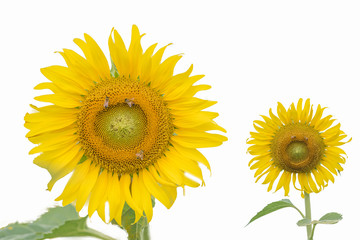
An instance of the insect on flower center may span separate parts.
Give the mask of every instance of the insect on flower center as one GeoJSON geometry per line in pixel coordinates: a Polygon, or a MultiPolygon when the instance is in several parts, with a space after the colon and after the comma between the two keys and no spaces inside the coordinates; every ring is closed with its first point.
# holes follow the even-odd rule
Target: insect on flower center
{"type": "Polygon", "coordinates": [[[298,123],[282,126],[275,134],[274,138],[271,145],[271,153],[275,164],[286,171],[293,172],[309,172],[319,164],[325,152],[325,144],[318,131],[306,124],[298,123]]]}

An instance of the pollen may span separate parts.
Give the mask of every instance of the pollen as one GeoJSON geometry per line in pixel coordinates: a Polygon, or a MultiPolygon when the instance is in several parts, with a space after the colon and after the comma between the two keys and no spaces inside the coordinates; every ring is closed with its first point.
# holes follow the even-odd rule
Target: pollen
{"type": "Polygon", "coordinates": [[[164,155],[169,146],[170,139],[173,134],[174,128],[172,121],[172,117],[168,108],[161,95],[149,86],[142,83],[138,80],[124,77],[117,77],[99,83],[90,91],[85,100],[77,119],[79,141],[85,151],[85,155],[103,168],[120,175],[126,173],[134,173],[151,165],[164,155]]]}

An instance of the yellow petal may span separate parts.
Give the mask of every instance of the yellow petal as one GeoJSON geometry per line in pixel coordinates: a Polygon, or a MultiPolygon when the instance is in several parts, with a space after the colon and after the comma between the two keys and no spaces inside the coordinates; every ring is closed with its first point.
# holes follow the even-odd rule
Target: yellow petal
{"type": "Polygon", "coordinates": [[[124,43],[121,37],[117,31],[113,29],[112,30],[108,42],[111,58],[115,65],[118,72],[120,76],[124,75],[127,76],[130,74],[129,67],[130,69],[129,56],[124,43]],[[112,37],[112,36],[112,32],[114,35],[114,41],[112,37]]]}
{"type": "Polygon", "coordinates": [[[272,113],[272,109],[270,107],[269,114],[270,116],[272,121],[278,126],[279,126],[283,125],[281,121],[277,116],[272,113]]]}
{"type": "Polygon", "coordinates": [[[74,75],[67,67],[59,66],[51,66],[44,68],[40,69],[41,73],[60,88],[70,93],[81,95],[85,95],[88,93],[84,90],[89,87],[89,85],[84,83],[83,82],[78,80],[74,75]]]}
{"type": "Polygon", "coordinates": [[[54,200],[58,201],[68,199],[72,199],[65,204],[66,205],[71,202],[75,200],[77,191],[81,184],[87,177],[90,168],[91,162],[92,161],[88,159],[88,160],[82,163],[77,165],[71,177],[67,183],[62,193],[59,197],[54,200]]]}
{"type": "Polygon", "coordinates": [[[136,218],[135,221],[136,222],[139,220],[143,213],[143,212],[138,205],[134,200],[131,195],[130,188],[131,182],[131,178],[129,174],[123,174],[120,178],[120,186],[122,194],[125,198],[125,200],[129,206],[131,208],[134,210],[136,218]]]}
{"type": "Polygon", "coordinates": [[[336,119],[331,119],[332,115],[330,115],[318,121],[316,125],[315,124],[315,128],[319,131],[323,131],[329,127],[331,126],[331,125],[335,120],[336,119]]]}
{"type": "Polygon", "coordinates": [[[105,205],[105,202],[107,198],[106,192],[107,194],[108,180],[108,173],[106,170],[102,171],[97,180],[94,186],[90,196],[88,210],[88,214],[90,218],[95,211],[100,205],[105,205]]]}
{"type": "Polygon", "coordinates": [[[255,157],[250,160],[248,166],[251,166],[254,161],[264,160],[267,161],[271,161],[272,157],[271,158],[271,153],[266,153],[268,154],[260,155],[255,157]]]}
{"type": "Polygon", "coordinates": [[[138,70],[139,64],[139,60],[141,57],[142,53],[142,49],[141,44],[140,42],[141,38],[139,30],[136,25],[133,25],[132,30],[131,42],[130,44],[128,54],[129,52],[130,66],[130,76],[136,79],[138,76],[139,68],[138,70]]]}
{"type": "Polygon", "coordinates": [[[168,158],[171,162],[173,164],[183,171],[188,173],[192,175],[202,181],[203,184],[204,182],[204,181],[201,169],[200,168],[196,162],[186,157],[182,156],[174,149],[173,149],[167,153],[167,160],[168,158]]]}
{"type": "Polygon", "coordinates": [[[77,142],[71,142],[63,145],[58,145],[56,146],[58,147],[53,150],[49,151],[47,151],[41,154],[34,159],[34,163],[41,167],[46,168],[48,169],[51,165],[55,165],[58,163],[63,166],[65,159],[69,161],[71,161],[69,159],[76,155],[80,150],[80,146],[75,143],[77,142]]]}
{"type": "Polygon", "coordinates": [[[70,143],[77,142],[77,136],[73,134],[71,135],[65,135],[60,137],[56,139],[50,139],[42,144],[38,146],[33,148],[29,153],[29,154],[33,154],[42,152],[54,150],[60,147],[57,146],[60,145],[69,145],[70,143]]]}
{"type": "Polygon", "coordinates": [[[175,66],[182,56],[180,55],[175,55],[168,58],[163,62],[161,63],[152,76],[153,81],[151,83],[154,88],[159,88],[167,81],[173,76],[173,74],[175,66]]]}
{"type": "Polygon", "coordinates": [[[59,52],[63,57],[67,64],[69,69],[70,69],[78,79],[79,82],[82,81],[86,83],[90,86],[91,85],[95,82],[99,82],[101,78],[96,71],[88,61],[84,58],[75,52],[71,50],[67,49],[63,49],[63,52],[59,52]]]}
{"type": "Polygon", "coordinates": [[[63,159],[64,160],[62,164],[60,165],[56,165],[55,167],[50,165],[48,170],[49,170],[50,173],[52,178],[49,182],[47,186],[49,191],[51,191],[52,188],[55,183],[60,179],[67,175],[74,170],[76,166],[82,157],[84,153],[82,151],[78,151],[75,156],[71,158],[66,159],[65,157],[61,159],[63,159]]]}
{"type": "Polygon", "coordinates": [[[167,180],[163,175],[159,175],[159,173],[154,166],[150,166],[149,165],[148,170],[152,175],[154,177],[155,181],[162,185],[174,187],[176,187],[176,184],[172,182],[167,180]]]}
{"type": "Polygon", "coordinates": [[[280,188],[284,187],[285,191],[285,196],[287,196],[288,191],[287,193],[286,191],[290,190],[288,185],[286,190],[285,186],[287,182],[288,183],[290,176],[291,178],[291,173],[286,171],[283,171],[282,175],[281,176],[277,186],[275,192],[279,190],[280,188]]]}
{"type": "Polygon", "coordinates": [[[227,137],[217,134],[212,134],[210,133],[193,130],[193,131],[182,129],[176,129],[176,134],[178,134],[171,139],[184,147],[193,148],[198,148],[213,147],[221,145],[223,142],[227,140],[227,137]]]}
{"type": "Polygon", "coordinates": [[[310,99],[307,99],[305,102],[304,108],[301,113],[300,116],[300,121],[301,123],[305,123],[308,119],[309,113],[310,115],[309,109],[310,111],[310,99]]]}
{"type": "MultiPolygon", "coordinates": [[[[153,69],[154,72],[158,67],[159,66],[161,61],[166,48],[172,44],[169,44],[159,49],[154,55],[152,59],[153,69]]],[[[154,74],[153,72],[152,74],[154,74]]]]}
{"type": "Polygon", "coordinates": [[[289,121],[294,122],[295,122],[295,123],[299,121],[299,118],[296,110],[295,107],[294,103],[292,103],[290,107],[289,112],[290,116],[289,117],[289,121]]]}
{"type": "Polygon", "coordinates": [[[190,97],[192,97],[197,93],[200,91],[203,91],[211,89],[211,86],[206,84],[200,84],[198,85],[192,86],[181,96],[185,98],[190,97]]]}
{"type": "Polygon", "coordinates": [[[315,168],[314,170],[313,168],[312,173],[314,176],[316,182],[320,188],[320,189],[324,187],[325,186],[323,177],[322,176],[315,168]]]}
{"type": "MultiPolygon", "coordinates": [[[[188,77],[184,78],[180,83],[179,81],[177,85],[169,86],[169,89],[171,90],[165,89],[164,90],[165,93],[164,98],[169,101],[182,97],[192,86],[195,83],[204,77],[204,75],[195,75],[197,76],[188,77]]],[[[169,82],[173,82],[174,81],[173,77],[169,82]]],[[[191,70],[193,69],[189,69],[188,71],[191,70]]]]}
{"type": "Polygon", "coordinates": [[[151,195],[152,195],[157,199],[166,207],[169,209],[172,206],[173,202],[168,196],[163,187],[158,184],[152,176],[147,170],[144,170],[139,172],[140,181],[142,181],[151,195]]]}
{"type": "Polygon", "coordinates": [[[100,168],[93,165],[91,165],[88,173],[81,184],[77,192],[76,209],[78,212],[82,209],[92,190],[98,178],[100,168]]]}
{"type": "Polygon", "coordinates": [[[325,132],[321,133],[321,134],[325,140],[326,139],[329,138],[334,135],[339,134],[341,124],[340,126],[340,123],[338,123],[338,124],[326,130],[325,132]]]}
{"type": "Polygon", "coordinates": [[[281,171],[281,169],[277,167],[276,166],[272,172],[271,170],[266,178],[265,177],[264,184],[266,180],[267,181],[268,178],[269,184],[267,191],[269,192],[271,190],[274,183],[281,171]]]}
{"type": "Polygon", "coordinates": [[[86,41],[84,41],[80,39],[74,39],[74,42],[80,47],[84,54],[87,60],[92,66],[96,71],[99,76],[104,80],[109,78],[110,76],[110,71],[109,67],[108,62],[104,54],[98,45],[94,40],[94,39],[87,34],[84,34],[85,40],[86,41]]]}
{"type": "Polygon", "coordinates": [[[320,119],[321,119],[323,111],[325,110],[325,108],[321,108],[321,107],[322,106],[318,105],[316,112],[313,118],[310,123],[311,126],[315,126],[320,119]]]}
{"type": "MultiPolygon", "coordinates": [[[[185,176],[184,177],[184,185],[194,188],[199,187],[200,185],[199,183],[185,176]]],[[[205,186],[205,184],[203,181],[202,186],[205,186]]]]}
{"type": "Polygon", "coordinates": [[[174,122],[173,120],[174,125],[178,128],[190,128],[199,130],[201,129],[197,129],[197,126],[201,126],[210,122],[214,122],[211,120],[215,118],[220,114],[217,113],[204,111],[200,111],[193,114],[189,114],[186,116],[179,117],[175,117],[174,122]]]}
{"type": "Polygon", "coordinates": [[[160,174],[160,175],[164,175],[177,185],[180,186],[182,186],[184,181],[183,176],[184,175],[182,171],[181,173],[181,170],[172,164],[171,165],[171,161],[166,157],[162,157],[164,158],[159,159],[155,165],[156,166],[158,166],[158,168],[157,168],[160,174]]]}
{"type": "Polygon", "coordinates": [[[52,103],[58,106],[66,108],[75,108],[81,106],[81,102],[79,100],[70,98],[68,96],[57,94],[47,94],[49,95],[44,95],[38,96],[34,98],[35,100],[43,102],[47,102],[52,103]]]}
{"type": "Polygon", "coordinates": [[[308,182],[306,173],[299,173],[298,175],[298,179],[302,189],[303,190],[308,193],[311,193],[312,192],[308,182]]]}
{"type": "Polygon", "coordinates": [[[302,120],[301,116],[302,112],[303,99],[301,97],[298,101],[296,109],[297,113],[298,116],[300,121],[302,120]]]}
{"type": "Polygon", "coordinates": [[[292,180],[294,188],[297,190],[302,191],[301,187],[301,185],[299,189],[296,185],[296,179],[297,173],[293,173],[292,175],[293,179],[292,177],[293,182],[292,180]]]}
{"type": "Polygon", "coordinates": [[[177,117],[184,116],[184,112],[191,114],[196,113],[217,103],[216,101],[212,101],[200,99],[198,98],[191,97],[187,98],[182,98],[171,102],[171,112],[177,117]]]}
{"type": "Polygon", "coordinates": [[[50,131],[44,132],[46,133],[39,134],[32,136],[28,137],[28,138],[32,143],[37,144],[48,142],[56,141],[56,139],[61,138],[59,139],[67,138],[67,136],[71,135],[75,135],[76,129],[73,127],[75,126],[69,126],[61,129],[50,131]]]}
{"type": "Polygon", "coordinates": [[[141,57],[141,60],[139,60],[139,71],[140,81],[145,82],[143,83],[147,84],[151,82],[151,73],[153,65],[152,64],[152,56],[157,44],[154,44],[150,46],[141,57]]]}
{"type": "Polygon", "coordinates": [[[286,124],[290,122],[289,121],[287,117],[287,112],[283,105],[279,102],[278,103],[277,112],[279,117],[282,122],[282,123],[286,124]]]}
{"type": "Polygon", "coordinates": [[[140,179],[137,174],[134,174],[132,180],[132,191],[131,191],[135,202],[137,202],[141,209],[143,209],[148,220],[152,218],[152,206],[151,197],[149,193],[145,187],[143,182],[140,179]]]}
{"type": "Polygon", "coordinates": [[[109,204],[110,220],[111,222],[115,217],[118,224],[121,225],[121,219],[122,215],[123,207],[125,203],[125,199],[123,195],[121,193],[120,186],[120,182],[117,174],[113,174],[115,175],[111,175],[109,180],[108,187],[108,200],[109,204]]]}
{"type": "Polygon", "coordinates": [[[312,178],[311,174],[309,174],[311,173],[307,174],[307,179],[309,183],[309,185],[312,191],[316,193],[318,193],[320,191],[317,187],[313,179],[312,178]]]}
{"type": "Polygon", "coordinates": [[[178,151],[181,154],[185,157],[188,157],[193,160],[203,164],[205,166],[210,170],[211,170],[210,165],[208,161],[201,152],[200,153],[197,149],[191,148],[187,148],[180,145],[174,142],[173,145],[178,151]]]}
{"type": "Polygon", "coordinates": [[[151,196],[147,189],[146,188],[144,183],[139,179],[139,187],[141,195],[142,205],[148,222],[150,222],[152,218],[153,214],[153,208],[152,203],[151,196]]]}

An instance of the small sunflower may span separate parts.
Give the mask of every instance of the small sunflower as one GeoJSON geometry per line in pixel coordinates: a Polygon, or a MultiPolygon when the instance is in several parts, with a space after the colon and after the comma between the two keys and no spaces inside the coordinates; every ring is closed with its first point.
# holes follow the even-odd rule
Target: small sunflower
{"type": "Polygon", "coordinates": [[[212,120],[219,114],[203,110],[215,104],[215,101],[204,100],[194,97],[197,92],[209,89],[210,85],[194,85],[203,75],[190,76],[193,69],[192,64],[186,72],[174,75],[174,68],[182,55],[174,55],[162,61],[166,45],[155,52],[156,44],[143,51],[140,41],[142,37],[137,27],[133,25],[131,42],[128,50],[116,29],[111,31],[108,43],[112,62],[111,71],[107,59],[97,44],[89,35],[85,34],[85,41],[78,39],[73,40],[83,51],[84,57],[71,50],[65,49],[60,53],[68,66],[52,66],[41,69],[42,74],[51,81],[40,83],[34,89],[50,89],[54,94],[38,96],[35,100],[51,103],[43,107],[32,106],[36,112],[25,115],[25,127],[30,130],[26,135],[31,142],[38,145],[31,150],[30,154],[40,153],[33,163],[48,170],[52,177],[47,188],[51,190],[56,181],[71,173],[71,177],[60,196],[55,200],[62,200],[63,206],[76,201],[76,208],[79,212],[88,200],[88,212],[90,216],[96,211],[105,222],[105,203],[109,203],[110,222],[114,218],[120,225],[123,207],[126,202],[135,212],[137,222],[143,215],[150,221],[153,214],[151,197],[156,198],[169,209],[177,198],[177,187],[197,187],[204,182],[199,162],[210,169],[208,161],[197,149],[221,145],[227,138],[221,135],[206,132],[210,130],[226,131],[212,120]]]}
{"type": "Polygon", "coordinates": [[[340,123],[332,127],[334,120],[331,115],[323,117],[324,108],[318,105],[315,114],[308,98],[303,105],[303,99],[299,99],[296,108],[293,102],[287,111],[282,104],[278,102],[277,113],[277,117],[270,108],[269,117],[262,115],[263,121],[258,120],[254,121],[254,127],[257,132],[251,132],[251,137],[247,143],[253,145],[248,148],[248,152],[255,157],[249,162],[250,169],[256,169],[255,176],[257,182],[261,177],[265,176],[263,184],[269,184],[268,191],[272,189],[277,178],[280,177],[275,191],[284,188],[285,196],[289,195],[291,179],[295,189],[308,193],[318,193],[328,185],[329,180],[334,182],[334,176],[344,169],[340,165],[345,163],[345,159],[346,153],[339,146],[345,144],[341,141],[348,136],[340,129],[340,123]]]}

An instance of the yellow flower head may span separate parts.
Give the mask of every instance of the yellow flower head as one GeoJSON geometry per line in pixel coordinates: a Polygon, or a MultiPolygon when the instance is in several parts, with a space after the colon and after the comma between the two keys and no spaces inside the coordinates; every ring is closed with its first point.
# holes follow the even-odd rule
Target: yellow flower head
{"type": "Polygon", "coordinates": [[[210,169],[208,161],[196,148],[215,147],[228,139],[222,135],[206,132],[210,130],[226,131],[212,120],[219,114],[203,110],[217,103],[193,97],[197,92],[209,89],[210,85],[194,85],[203,75],[191,76],[192,65],[186,72],[174,75],[174,68],[182,55],[175,55],[161,61],[166,45],[155,52],[156,44],[143,51],[140,41],[142,37],[137,27],[133,25],[131,42],[128,50],[117,31],[113,30],[108,41],[112,63],[112,71],[105,56],[97,44],[89,35],[85,34],[85,41],[78,39],[73,40],[83,51],[84,57],[71,50],[65,49],[60,53],[68,66],[51,66],[40,70],[51,81],[39,84],[34,89],[50,89],[54,94],[38,96],[36,100],[52,104],[42,107],[34,107],[35,113],[25,115],[25,127],[30,130],[26,136],[36,145],[29,154],[41,153],[35,158],[34,163],[48,170],[52,178],[48,185],[50,191],[56,181],[73,172],[64,190],[57,200],[62,200],[64,206],[76,200],[76,208],[79,212],[88,200],[88,212],[90,216],[96,211],[105,222],[105,203],[109,202],[110,220],[115,219],[120,225],[122,212],[125,202],[135,211],[136,221],[142,216],[146,216],[149,222],[152,217],[152,195],[169,209],[177,197],[177,187],[197,187],[204,182],[199,162],[210,169]]]}
{"type": "Polygon", "coordinates": [[[286,197],[289,192],[291,178],[295,189],[308,193],[314,192],[317,193],[327,186],[329,181],[334,182],[334,175],[343,170],[341,164],[345,163],[345,153],[339,146],[345,143],[340,141],[348,136],[340,129],[340,124],[332,126],[334,120],[331,115],[323,117],[324,108],[318,105],[315,114],[308,98],[303,105],[303,99],[299,99],[296,108],[293,102],[287,111],[282,104],[278,103],[277,111],[278,117],[269,110],[269,117],[262,115],[263,121],[258,120],[254,121],[254,127],[257,132],[251,132],[251,137],[247,143],[253,145],[248,148],[248,152],[255,157],[249,163],[250,169],[256,169],[255,175],[256,181],[265,176],[263,184],[269,184],[268,191],[272,189],[273,185],[278,177],[280,177],[275,191],[284,188],[286,197]]]}

